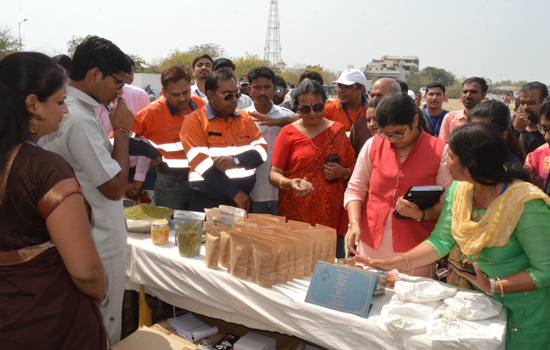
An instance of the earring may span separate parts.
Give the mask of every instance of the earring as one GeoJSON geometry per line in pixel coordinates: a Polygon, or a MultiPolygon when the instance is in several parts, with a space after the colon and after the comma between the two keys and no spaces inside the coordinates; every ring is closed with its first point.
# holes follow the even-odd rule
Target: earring
{"type": "Polygon", "coordinates": [[[38,132],[39,128],[38,120],[33,116],[31,116],[29,120],[29,130],[31,134],[35,134],[38,132]]]}

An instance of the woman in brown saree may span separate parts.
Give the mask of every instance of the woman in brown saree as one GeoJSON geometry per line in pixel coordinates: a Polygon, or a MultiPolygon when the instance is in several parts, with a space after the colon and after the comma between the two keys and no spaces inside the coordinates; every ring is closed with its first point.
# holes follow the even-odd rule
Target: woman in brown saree
{"type": "Polygon", "coordinates": [[[107,339],[98,306],[107,302],[104,269],[92,239],[89,224],[90,213],[72,169],[62,157],[40,148],[37,144],[39,138],[57,129],[63,117],[67,112],[63,71],[44,54],[26,52],[8,55],[0,63],[0,174],[0,349],[107,349],[107,339]]]}
{"type": "MultiPolygon", "coordinates": [[[[294,96],[301,118],[293,123],[284,127],[279,134],[274,144],[270,177],[272,185],[279,187],[279,214],[293,220],[325,225],[338,229],[342,217],[343,205],[343,197],[347,180],[351,175],[355,162],[354,151],[342,125],[324,118],[324,104],[327,98],[323,87],[315,81],[305,81],[298,88],[294,96]],[[340,159],[336,162],[335,153],[340,159]],[[303,186],[307,181],[309,186],[303,186]]],[[[343,257],[344,244],[343,239],[345,232],[339,233],[337,256],[343,257]]]]}

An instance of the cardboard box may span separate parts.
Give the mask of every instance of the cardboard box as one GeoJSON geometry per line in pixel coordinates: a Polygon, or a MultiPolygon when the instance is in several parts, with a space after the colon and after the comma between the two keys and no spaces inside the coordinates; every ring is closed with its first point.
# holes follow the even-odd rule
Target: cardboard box
{"type": "Polygon", "coordinates": [[[113,350],[148,350],[152,349],[159,350],[196,350],[196,345],[175,334],[161,324],[156,324],[151,327],[144,326],[139,329],[115,345],[110,348],[113,350]]]}
{"type": "Polygon", "coordinates": [[[234,350],[276,350],[276,340],[272,338],[258,334],[253,332],[249,332],[244,336],[237,341],[234,346],[234,350]]]}

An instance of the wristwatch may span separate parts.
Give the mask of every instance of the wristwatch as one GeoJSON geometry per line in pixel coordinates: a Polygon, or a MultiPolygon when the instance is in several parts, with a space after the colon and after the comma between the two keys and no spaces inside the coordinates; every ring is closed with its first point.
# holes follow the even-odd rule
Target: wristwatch
{"type": "Polygon", "coordinates": [[[234,163],[238,166],[240,164],[240,160],[235,156],[233,157],[234,163]]]}

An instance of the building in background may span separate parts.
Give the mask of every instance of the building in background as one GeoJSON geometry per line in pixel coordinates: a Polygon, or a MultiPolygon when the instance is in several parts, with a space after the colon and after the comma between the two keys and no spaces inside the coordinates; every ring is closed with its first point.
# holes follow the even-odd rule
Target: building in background
{"type": "Polygon", "coordinates": [[[406,81],[407,77],[410,75],[411,69],[418,71],[419,67],[419,57],[415,56],[395,56],[385,55],[378,59],[373,59],[371,63],[367,64],[364,74],[368,77],[385,78],[391,78],[406,81]]]}

